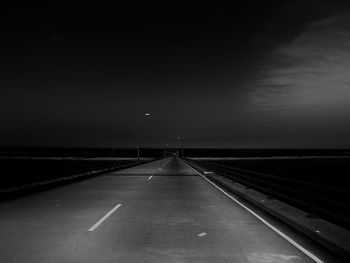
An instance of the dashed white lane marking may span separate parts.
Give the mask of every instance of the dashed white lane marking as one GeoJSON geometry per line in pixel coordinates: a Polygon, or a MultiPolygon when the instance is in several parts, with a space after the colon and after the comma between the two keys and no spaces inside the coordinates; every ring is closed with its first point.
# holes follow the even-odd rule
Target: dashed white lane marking
{"type": "Polygon", "coordinates": [[[201,237],[202,237],[208,234],[207,233],[203,232],[201,233],[196,236],[201,237]]]}
{"type": "Polygon", "coordinates": [[[215,187],[232,200],[239,205],[258,219],[272,230],[275,232],[294,246],[315,262],[318,263],[324,263],[324,261],[323,261],[313,254],[311,252],[300,245],[295,241],[279,230],[260,216],[253,211],[249,208],[240,202],[214,183],[205,177],[200,173],[185,162],[184,162],[187,166],[199,175],[208,182],[215,187]]]}
{"type": "Polygon", "coordinates": [[[117,205],[104,216],[96,223],[87,231],[91,231],[89,232],[93,231],[104,221],[114,212],[123,204],[119,204],[117,205]]]}
{"type": "Polygon", "coordinates": [[[154,176],[152,175],[148,177],[148,181],[149,180],[154,176]]]}

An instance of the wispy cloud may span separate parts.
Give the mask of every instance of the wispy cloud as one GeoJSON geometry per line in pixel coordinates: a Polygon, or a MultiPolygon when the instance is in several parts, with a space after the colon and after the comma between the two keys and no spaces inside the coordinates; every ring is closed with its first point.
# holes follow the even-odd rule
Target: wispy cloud
{"type": "Polygon", "coordinates": [[[329,114],[345,114],[350,115],[350,19],[350,14],[345,15],[343,14],[308,24],[305,30],[290,43],[277,49],[272,53],[270,62],[266,64],[266,68],[263,72],[263,76],[259,84],[249,95],[250,102],[253,108],[265,111],[271,114],[289,114],[302,113],[306,115],[320,114],[320,112],[326,112],[329,114]]]}

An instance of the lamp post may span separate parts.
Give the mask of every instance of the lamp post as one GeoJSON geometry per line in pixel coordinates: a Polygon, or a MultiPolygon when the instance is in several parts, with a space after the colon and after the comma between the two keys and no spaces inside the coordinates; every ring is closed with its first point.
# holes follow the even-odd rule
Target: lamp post
{"type": "Polygon", "coordinates": [[[169,151],[169,144],[167,143],[166,142],[163,153],[164,158],[168,156],[167,155],[169,151]]]}
{"type": "Polygon", "coordinates": [[[180,142],[181,148],[180,147],[181,151],[181,155],[180,153],[178,154],[182,157],[180,158],[183,158],[183,138],[179,136],[177,139],[181,141],[180,142]]]}
{"type": "MultiPolygon", "coordinates": [[[[138,140],[137,155],[137,159],[139,162],[140,158],[140,154],[141,138],[141,121],[139,118],[137,124],[138,128],[137,126],[138,130],[138,140]]],[[[145,113],[144,116],[148,117],[152,114],[149,113],[145,113]]]]}

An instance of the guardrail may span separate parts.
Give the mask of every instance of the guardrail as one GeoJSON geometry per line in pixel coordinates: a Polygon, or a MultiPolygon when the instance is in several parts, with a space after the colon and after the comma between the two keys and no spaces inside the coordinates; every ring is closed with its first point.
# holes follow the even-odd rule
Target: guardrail
{"type": "Polygon", "coordinates": [[[244,185],[249,188],[257,190],[265,194],[270,198],[278,199],[307,211],[310,217],[317,217],[324,218],[339,225],[350,228],[350,217],[347,215],[350,210],[350,205],[347,201],[350,197],[350,193],[348,189],[341,189],[334,187],[322,185],[312,182],[292,179],[265,173],[258,172],[219,164],[208,161],[202,161],[186,160],[196,164],[204,168],[231,179],[233,181],[244,185]]]}

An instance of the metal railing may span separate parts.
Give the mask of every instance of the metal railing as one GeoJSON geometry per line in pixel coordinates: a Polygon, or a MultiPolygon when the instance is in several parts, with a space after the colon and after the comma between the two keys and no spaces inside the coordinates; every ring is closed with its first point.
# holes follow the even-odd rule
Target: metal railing
{"type": "Polygon", "coordinates": [[[265,194],[270,198],[278,199],[285,202],[302,209],[309,213],[309,217],[320,217],[350,229],[350,218],[347,214],[350,209],[350,204],[346,201],[350,199],[350,192],[348,189],[322,185],[310,181],[298,180],[270,174],[253,171],[236,167],[223,165],[208,161],[201,161],[187,160],[204,168],[226,177],[233,181],[244,185],[248,188],[257,190],[265,194]]]}

